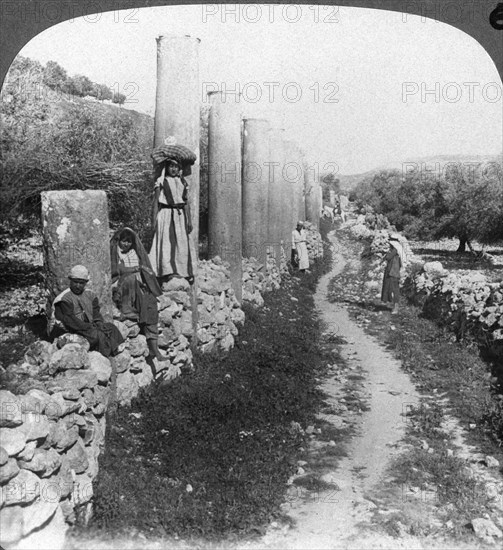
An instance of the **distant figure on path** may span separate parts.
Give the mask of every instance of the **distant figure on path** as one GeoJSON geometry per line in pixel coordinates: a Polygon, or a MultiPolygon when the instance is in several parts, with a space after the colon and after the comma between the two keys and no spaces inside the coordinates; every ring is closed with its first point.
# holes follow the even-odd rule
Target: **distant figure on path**
{"type": "Polygon", "coordinates": [[[158,323],[159,317],[157,299],[162,293],[161,289],[152,268],[147,254],[137,234],[131,229],[126,227],[116,232],[111,240],[111,267],[113,294],[114,301],[122,314],[121,320],[126,319],[133,320],[139,323],[142,332],[147,340],[150,356],[160,361],[169,359],[160,353],[158,346],[158,323]]]}
{"type": "Polygon", "coordinates": [[[84,289],[89,280],[89,273],[86,267],[81,265],[76,265],[71,270],[69,276],[69,287],[57,296],[53,302],[54,316],[68,332],[78,334],[87,339],[92,350],[96,350],[106,357],[114,355],[118,347],[124,340],[119,330],[113,323],[105,322],[101,313],[98,297],[90,290],[84,289]]]}
{"type": "Polygon", "coordinates": [[[392,234],[389,242],[390,248],[385,257],[386,264],[384,274],[381,298],[383,302],[393,304],[392,314],[398,314],[398,305],[400,297],[399,291],[400,271],[403,263],[402,259],[403,255],[403,249],[398,239],[398,235],[392,234]]]}
{"type": "Polygon", "coordinates": [[[307,235],[302,220],[297,223],[296,229],[292,231],[292,252],[297,258],[299,270],[301,272],[305,272],[309,267],[309,260],[307,246],[307,235]]]}
{"type": "Polygon", "coordinates": [[[345,222],[347,218],[347,214],[346,214],[348,210],[349,202],[348,198],[344,195],[338,195],[339,213],[342,223],[346,223],[345,222]]]}

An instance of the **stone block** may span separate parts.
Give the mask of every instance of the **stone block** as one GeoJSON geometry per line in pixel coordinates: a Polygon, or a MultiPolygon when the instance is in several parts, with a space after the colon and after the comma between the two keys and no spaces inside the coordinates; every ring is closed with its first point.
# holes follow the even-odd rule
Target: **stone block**
{"type": "Polygon", "coordinates": [[[130,364],[132,359],[129,350],[126,349],[114,357],[116,368],[117,373],[122,373],[129,369],[130,364]]]}
{"type": "Polygon", "coordinates": [[[98,381],[96,373],[87,369],[78,371],[67,371],[55,377],[53,381],[48,383],[47,386],[50,393],[54,393],[58,391],[62,391],[75,388],[79,390],[86,388],[94,388],[98,383],[98,381]]]}
{"type": "Polygon", "coordinates": [[[88,467],[89,463],[87,457],[84,446],[79,437],[77,442],[66,451],[65,455],[68,460],[71,469],[72,469],[78,474],[85,472],[88,467]]]}
{"type": "Polygon", "coordinates": [[[0,427],[15,427],[21,425],[23,421],[22,416],[22,409],[20,399],[10,392],[5,390],[0,390],[0,427]]]}
{"type": "Polygon", "coordinates": [[[49,373],[54,374],[60,371],[84,369],[88,367],[89,361],[87,351],[84,347],[76,343],[69,343],[64,346],[52,354],[49,365],[49,373]]]}
{"type": "MultiPolygon", "coordinates": [[[[44,402],[40,399],[31,394],[25,394],[18,396],[18,398],[21,404],[21,408],[22,414],[30,413],[31,412],[37,414],[42,414],[44,407],[44,402]]],[[[50,397],[46,394],[48,398],[50,397]]]]}
{"type": "Polygon", "coordinates": [[[35,440],[28,442],[25,447],[21,452],[16,455],[17,460],[31,460],[34,455],[38,442],[35,440]]]}
{"type": "Polygon", "coordinates": [[[50,432],[48,440],[49,444],[57,449],[57,450],[62,451],[74,445],[78,441],[79,435],[79,431],[78,426],[72,426],[69,430],[61,419],[60,420],[56,423],[51,423],[50,432]]]}
{"type": "Polygon", "coordinates": [[[100,353],[96,351],[93,351],[88,353],[89,357],[90,365],[89,369],[97,375],[98,383],[106,385],[110,379],[112,372],[112,368],[110,360],[105,357],[100,353]]]}
{"type": "Polygon", "coordinates": [[[162,284],[162,289],[164,293],[173,291],[184,290],[190,290],[190,285],[186,279],[178,277],[174,277],[168,281],[162,284]]]}
{"type": "Polygon", "coordinates": [[[0,441],[2,446],[8,454],[10,456],[14,456],[21,452],[25,448],[27,441],[26,434],[18,428],[0,428],[0,441]]]}
{"type": "MultiPolygon", "coordinates": [[[[60,506],[58,504],[55,511],[39,528],[34,530],[29,534],[17,545],[15,550],[32,550],[36,548],[38,550],[62,550],[65,546],[65,534],[68,527],[65,523],[64,516],[60,506]]],[[[46,505],[45,516],[49,512],[50,507],[46,505]]],[[[43,517],[42,512],[38,517],[43,517]]]]}
{"type": "Polygon", "coordinates": [[[139,335],[135,338],[127,340],[127,347],[132,357],[144,356],[148,356],[148,348],[145,336],[143,335],[139,335]]]}
{"type": "Polygon", "coordinates": [[[12,479],[19,473],[20,469],[18,465],[16,460],[12,458],[8,458],[8,461],[4,464],[0,466],[0,485],[3,485],[7,483],[12,479]]]}
{"type": "Polygon", "coordinates": [[[82,505],[90,501],[94,495],[93,490],[93,481],[91,477],[86,474],[82,474],[80,475],[76,475],[74,483],[71,499],[73,505],[77,507],[82,505]]]}
{"type": "Polygon", "coordinates": [[[50,423],[46,416],[30,412],[24,415],[24,423],[17,429],[24,433],[27,441],[43,439],[49,434],[49,429],[50,423]]]}
{"type": "Polygon", "coordinates": [[[8,459],[9,461],[9,456],[7,452],[4,448],[0,446],[0,466],[2,466],[7,463],[8,459]]]}
{"type": "Polygon", "coordinates": [[[172,304],[172,300],[171,299],[168,295],[164,294],[163,294],[157,298],[158,302],[158,309],[160,312],[168,307],[172,304]]]}
{"type": "Polygon", "coordinates": [[[63,348],[67,344],[71,343],[80,345],[85,351],[89,351],[90,345],[86,338],[82,336],[77,334],[66,333],[59,337],[55,341],[56,347],[59,349],[63,348]]]}
{"type": "Polygon", "coordinates": [[[19,466],[22,468],[36,473],[42,477],[47,477],[51,475],[59,469],[61,464],[61,456],[52,448],[48,450],[36,449],[33,457],[30,461],[20,460],[18,462],[19,466]]]}
{"type": "Polygon", "coordinates": [[[18,474],[5,485],[1,487],[1,504],[8,507],[13,505],[20,504],[26,505],[35,501],[40,496],[40,489],[41,479],[36,475],[30,471],[21,469],[18,474]]]}
{"type": "Polygon", "coordinates": [[[136,380],[134,375],[129,372],[125,372],[117,375],[117,399],[119,403],[124,404],[129,404],[134,397],[138,394],[138,383],[136,380]]]}

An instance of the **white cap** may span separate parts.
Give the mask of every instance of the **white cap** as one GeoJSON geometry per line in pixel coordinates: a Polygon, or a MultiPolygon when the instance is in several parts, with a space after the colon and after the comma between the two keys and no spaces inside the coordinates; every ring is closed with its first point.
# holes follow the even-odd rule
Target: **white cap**
{"type": "Polygon", "coordinates": [[[89,279],[89,273],[86,267],[82,265],[76,265],[71,269],[69,275],[67,276],[71,279],[79,279],[88,281],[89,279]]]}

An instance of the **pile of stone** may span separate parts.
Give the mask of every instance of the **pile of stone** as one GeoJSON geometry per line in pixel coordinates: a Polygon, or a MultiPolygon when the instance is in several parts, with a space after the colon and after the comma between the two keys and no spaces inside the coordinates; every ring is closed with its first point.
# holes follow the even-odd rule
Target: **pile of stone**
{"type": "Polygon", "coordinates": [[[54,548],[61,548],[67,523],[74,523],[77,510],[85,517],[88,513],[93,492],[92,484],[98,473],[98,457],[103,445],[105,430],[105,414],[110,396],[109,385],[112,369],[110,361],[97,352],[89,352],[89,343],[81,337],[64,335],[51,344],[43,341],[36,342],[27,349],[23,362],[12,366],[9,374],[12,382],[17,381],[24,390],[17,395],[5,390],[0,392],[0,483],[1,487],[0,546],[10,547],[22,542],[22,548],[34,548],[50,541],[54,548]]]}
{"type": "Polygon", "coordinates": [[[269,273],[265,270],[265,266],[258,261],[257,259],[252,257],[253,258],[243,258],[242,263],[242,300],[253,304],[257,307],[261,307],[264,303],[262,293],[268,289],[266,288],[272,289],[272,280],[268,277],[269,273]]]}
{"type": "Polygon", "coordinates": [[[314,261],[315,259],[323,257],[323,244],[321,235],[312,223],[305,221],[304,224],[304,229],[306,230],[307,238],[307,245],[309,260],[314,261]]]}
{"type": "MultiPolygon", "coordinates": [[[[458,332],[468,326],[472,334],[476,338],[480,337],[486,344],[491,341],[503,340],[503,282],[490,283],[483,274],[470,271],[460,271],[453,273],[446,271],[440,262],[429,262],[424,264],[422,269],[409,277],[408,296],[417,303],[425,305],[431,310],[434,303],[446,322],[450,322],[453,329],[458,332]]],[[[469,336],[460,332],[459,336],[469,336]]]]}
{"type": "Polygon", "coordinates": [[[239,303],[231,286],[229,267],[228,262],[223,262],[218,256],[210,260],[203,260],[199,262],[197,280],[197,298],[198,318],[197,337],[199,349],[203,352],[208,352],[218,349],[227,351],[234,346],[234,336],[238,334],[237,325],[242,325],[245,319],[245,315],[239,303]]]}

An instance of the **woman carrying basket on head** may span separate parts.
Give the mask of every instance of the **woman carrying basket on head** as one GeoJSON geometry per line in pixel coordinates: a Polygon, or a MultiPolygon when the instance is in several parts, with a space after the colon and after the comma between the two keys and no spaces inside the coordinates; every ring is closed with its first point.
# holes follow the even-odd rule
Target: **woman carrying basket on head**
{"type": "Polygon", "coordinates": [[[154,150],[152,156],[158,176],[155,181],[152,214],[152,225],[154,229],[154,235],[152,244],[149,254],[149,259],[153,269],[159,279],[167,281],[174,276],[186,278],[191,284],[193,280],[193,271],[189,237],[192,230],[191,218],[188,200],[188,184],[183,175],[190,174],[190,165],[195,162],[196,156],[186,148],[166,140],[167,144],[154,150]]]}

